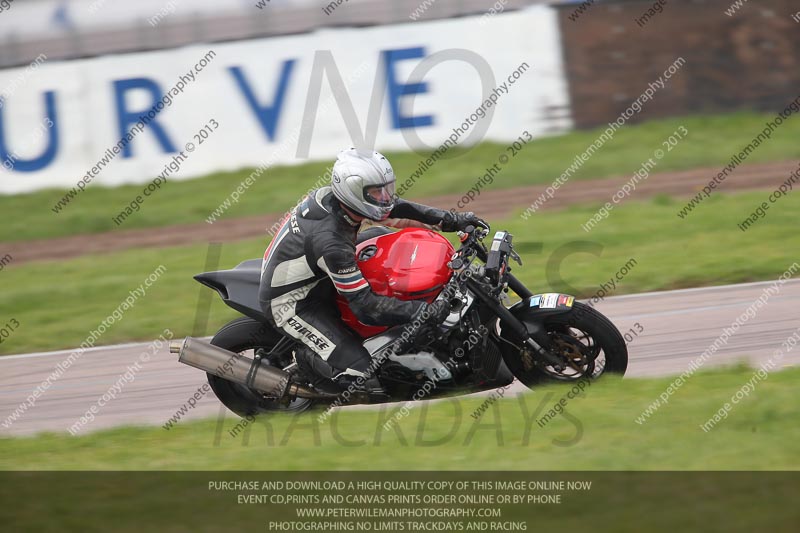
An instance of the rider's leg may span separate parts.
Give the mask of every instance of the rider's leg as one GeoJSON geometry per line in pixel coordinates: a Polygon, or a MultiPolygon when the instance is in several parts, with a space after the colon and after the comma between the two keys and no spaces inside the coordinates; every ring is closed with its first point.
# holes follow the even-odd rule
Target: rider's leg
{"type": "Polygon", "coordinates": [[[371,359],[368,351],[363,347],[362,342],[342,321],[335,302],[335,290],[330,280],[323,280],[304,295],[302,293],[270,302],[270,309],[274,324],[292,337],[303,343],[308,349],[319,357],[310,357],[301,351],[298,355],[305,359],[304,364],[312,367],[317,375],[326,379],[338,379],[343,383],[348,384],[355,378],[365,376],[369,370],[371,359]]]}

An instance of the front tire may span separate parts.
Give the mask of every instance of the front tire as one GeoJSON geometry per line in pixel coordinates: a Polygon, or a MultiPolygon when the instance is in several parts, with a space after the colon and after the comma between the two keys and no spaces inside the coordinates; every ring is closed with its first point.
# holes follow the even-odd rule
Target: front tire
{"type": "MultiPolygon", "coordinates": [[[[296,413],[304,411],[311,407],[313,400],[297,398],[285,406],[273,400],[266,399],[259,393],[242,385],[227,380],[213,374],[207,373],[208,381],[217,398],[229,409],[241,417],[250,417],[260,414],[278,412],[296,413]]],[[[255,350],[262,348],[269,351],[282,339],[281,335],[270,326],[247,317],[240,317],[230,322],[221,328],[211,340],[211,344],[230,351],[238,353],[250,352],[248,356],[253,357],[255,350]]]]}
{"type": "MultiPolygon", "coordinates": [[[[606,373],[625,375],[628,363],[628,355],[626,343],[616,326],[601,313],[592,307],[576,301],[570,311],[545,318],[543,324],[555,352],[566,362],[566,368],[559,372],[553,367],[536,364],[534,357],[516,342],[500,343],[503,347],[503,358],[517,379],[529,387],[545,382],[560,381],[575,381],[586,378],[595,379],[606,373]]],[[[519,316],[520,320],[526,322],[525,316],[519,316]]]]}

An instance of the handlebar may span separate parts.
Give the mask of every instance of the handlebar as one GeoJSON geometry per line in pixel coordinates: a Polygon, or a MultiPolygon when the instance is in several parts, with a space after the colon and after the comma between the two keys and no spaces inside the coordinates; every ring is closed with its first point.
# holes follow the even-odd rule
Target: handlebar
{"type": "MultiPolygon", "coordinates": [[[[459,275],[452,277],[450,282],[460,285],[464,284],[473,277],[473,271],[469,268],[475,257],[486,264],[488,257],[488,251],[482,240],[490,233],[490,229],[478,228],[469,225],[463,232],[458,232],[462,245],[457,251],[457,256],[451,263],[451,268],[458,270],[463,269],[459,275]],[[452,262],[459,262],[454,266],[452,262]],[[466,265],[464,261],[466,253],[466,265]],[[462,274],[469,272],[466,276],[462,274]]],[[[509,289],[522,298],[531,297],[533,293],[513,275],[509,267],[505,273],[505,281],[509,289]]],[[[506,261],[510,258],[521,265],[521,258],[512,247],[508,254],[506,261]]]]}
{"type": "Polygon", "coordinates": [[[464,231],[460,231],[456,234],[459,236],[462,245],[458,252],[461,253],[466,247],[475,251],[479,259],[485,262],[487,257],[487,252],[482,240],[488,235],[489,230],[472,226],[468,226],[464,231]]]}

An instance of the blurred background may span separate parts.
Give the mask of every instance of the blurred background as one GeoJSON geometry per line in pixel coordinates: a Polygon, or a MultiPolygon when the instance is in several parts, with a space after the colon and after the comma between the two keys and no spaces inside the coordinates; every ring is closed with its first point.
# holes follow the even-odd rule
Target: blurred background
{"type": "MultiPolygon", "coordinates": [[[[793,193],[800,171],[800,6],[789,0],[595,0],[573,1],[491,0],[0,0],[0,283],[0,355],[75,349],[138,288],[149,285],[92,346],[155,340],[168,328],[175,337],[209,335],[237,315],[191,275],[261,257],[271,238],[270,228],[311,189],[326,183],[337,151],[352,145],[370,145],[389,156],[404,197],[448,209],[472,210],[512,234],[526,266],[515,271],[535,292],[564,291],[589,299],[613,279],[610,296],[660,291],[599,304],[623,332],[644,330],[631,344],[631,376],[679,375],[760,294],[761,286],[718,287],[775,280],[796,265],[798,196],[793,193]],[[666,293],[671,290],[712,286],[719,291],[666,293]],[[708,183],[728,166],[730,171],[712,192],[708,183]]],[[[762,434],[743,422],[730,440],[754,439],[733,455],[721,454],[679,416],[695,411],[703,423],[729,391],[720,386],[713,398],[698,390],[704,409],[675,410],[672,422],[642,429],[631,422],[664,387],[641,380],[629,402],[615,401],[614,390],[605,395],[622,442],[635,442],[642,453],[587,458],[584,468],[785,468],[793,458],[782,439],[755,463],[748,449],[763,449],[762,434]],[[670,462],[659,462],[658,445],[669,449],[670,462]]],[[[93,351],[17,423],[9,418],[52,367],[39,358],[38,373],[8,357],[0,403],[0,422],[12,420],[13,432],[62,431],[111,383],[134,349],[93,351]],[[57,417],[47,407],[72,410],[57,417]]],[[[151,374],[141,375],[96,427],[167,420],[202,383],[163,353],[151,374]]],[[[797,285],[787,284],[779,301],[746,326],[715,357],[720,363],[767,356],[796,329],[797,285]]],[[[408,455],[406,464],[379,450],[385,468],[445,468],[450,454],[408,455]]],[[[549,438],[536,463],[525,463],[527,449],[503,458],[507,467],[555,468],[549,438]]],[[[797,414],[753,411],[747,419],[763,428],[797,414]]],[[[191,413],[207,417],[218,411],[210,395],[191,413]]],[[[155,447],[134,466],[150,469],[162,452],[155,447]]],[[[741,370],[721,379],[734,388],[749,371],[741,370]]],[[[242,470],[251,459],[239,448],[231,455],[242,470]]],[[[600,427],[591,452],[608,450],[600,427]]],[[[492,448],[458,448],[452,458],[492,448]]],[[[772,407],[791,411],[793,403],[775,399],[772,407]]],[[[361,458],[346,454],[335,458],[356,465],[361,458]]],[[[60,468],[65,459],[53,454],[51,467],[60,468]]],[[[83,459],[96,466],[94,448],[83,459]]],[[[206,422],[203,438],[217,430],[206,422]]]]}
{"type": "Polygon", "coordinates": [[[438,146],[481,101],[481,74],[465,59],[449,59],[411,77],[412,70],[425,60],[446,49],[470,49],[491,67],[493,81],[502,80],[524,61],[532,67],[496,108],[483,133],[458,141],[462,147],[482,140],[511,141],[527,129],[536,137],[603,125],[616,119],[677,58],[687,59],[681,73],[627,123],[691,114],[739,110],[779,110],[797,96],[799,38],[791,1],[776,0],[754,3],[728,16],[726,2],[674,0],[664,4],[640,1],[552,2],[512,0],[428,0],[319,2],[310,0],[212,1],[15,0],[0,12],[0,88],[4,94],[0,128],[0,156],[16,155],[17,162],[0,177],[0,192],[13,193],[70,185],[128,130],[130,117],[149,108],[210,51],[209,64],[177,96],[149,134],[142,135],[93,185],[102,186],[147,182],[209,115],[214,115],[226,131],[213,150],[199,150],[174,179],[185,179],[270,161],[287,164],[330,158],[355,139],[342,117],[348,104],[324,105],[333,88],[343,84],[362,131],[375,84],[389,82],[373,142],[379,150],[404,150],[438,146]],[[329,50],[341,82],[311,79],[328,66],[320,52],[329,50]],[[48,116],[55,124],[46,135],[35,134],[48,116]],[[304,119],[314,121],[313,129],[296,131],[304,119]],[[314,106],[311,87],[322,95],[314,106]]]}

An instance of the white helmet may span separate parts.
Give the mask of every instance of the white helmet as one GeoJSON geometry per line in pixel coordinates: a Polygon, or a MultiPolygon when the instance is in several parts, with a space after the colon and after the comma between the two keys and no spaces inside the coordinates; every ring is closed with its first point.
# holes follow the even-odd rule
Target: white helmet
{"type": "Polygon", "coordinates": [[[345,206],[357,214],[375,221],[386,220],[394,206],[395,196],[395,178],[393,170],[389,162],[382,154],[375,152],[358,151],[354,147],[340,152],[332,170],[332,187],[335,197],[345,206]]]}

